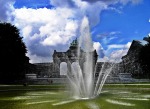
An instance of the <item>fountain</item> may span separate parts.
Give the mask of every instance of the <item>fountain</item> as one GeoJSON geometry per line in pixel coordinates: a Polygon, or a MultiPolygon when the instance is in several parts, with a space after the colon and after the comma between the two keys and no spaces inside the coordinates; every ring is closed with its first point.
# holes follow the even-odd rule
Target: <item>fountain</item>
{"type": "MultiPolygon", "coordinates": [[[[89,99],[97,97],[101,92],[103,86],[108,76],[112,69],[113,65],[106,63],[104,63],[98,76],[98,77],[95,76],[96,70],[96,63],[94,59],[93,58],[93,50],[94,52],[93,44],[91,38],[88,19],[87,17],[84,17],[82,21],[81,26],[80,32],[81,34],[79,38],[77,59],[79,59],[82,54],[81,53],[81,47],[85,52],[85,61],[83,66],[80,65],[80,62],[77,62],[73,65],[71,67],[67,74],[67,77],[69,80],[70,85],[72,93],[73,93],[73,98],[78,99],[89,99]]],[[[71,66],[71,61],[70,64],[71,66]]]]}
{"type": "MultiPolygon", "coordinates": [[[[58,52],[55,50],[53,55],[54,59],[54,63],[57,71],[59,70],[59,66],[61,62],[66,62],[69,69],[66,75],[68,78],[73,96],[68,98],[68,91],[60,90],[60,84],[56,85],[57,84],[51,85],[31,85],[28,87],[23,87],[20,85],[0,85],[0,107],[10,109],[117,109],[149,109],[150,105],[149,103],[150,99],[150,86],[149,82],[146,84],[139,84],[139,80],[137,84],[112,84],[108,86],[108,90],[102,91],[103,86],[109,74],[113,70],[111,69],[115,67],[113,63],[109,63],[105,62],[101,67],[99,74],[97,76],[96,67],[98,66],[96,62],[97,60],[93,55],[95,50],[94,50],[92,42],[89,31],[88,20],[85,16],[82,22],[81,27],[81,36],[79,39],[77,50],[76,48],[72,51],[68,50],[67,52],[58,52]],[[104,96],[98,97],[102,92],[104,96]],[[73,54],[74,50],[79,51],[74,53],[73,54]],[[70,55],[76,55],[71,57],[70,55]],[[82,48],[84,51],[83,53],[82,48]],[[91,100],[84,100],[89,99],[91,100]]],[[[120,75],[123,77],[124,73],[120,75]]],[[[36,76],[30,74],[29,76],[36,76]]],[[[60,79],[59,77],[55,79],[60,79]]],[[[73,45],[74,48],[74,42],[73,45]]]]}

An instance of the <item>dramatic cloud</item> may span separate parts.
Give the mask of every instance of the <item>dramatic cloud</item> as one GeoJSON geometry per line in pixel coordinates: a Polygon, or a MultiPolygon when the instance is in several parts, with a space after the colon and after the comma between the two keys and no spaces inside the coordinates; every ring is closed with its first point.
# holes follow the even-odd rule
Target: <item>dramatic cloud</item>
{"type": "Polygon", "coordinates": [[[61,7],[62,8],[67,7],[69,9],[73,9],[75,11],[74,15],[75,19],[81,20],[85,15],[88,16],[90,23],[91,27],[92,26],[96,25],[99,21],[99,16],[101,12],[103,9],[107,9],[107,5],[103,3],[99,2],[94,4],[90,4],[86,2],[79,0],[62,0],[64,1],[58,0],[51,0],[51,4],[57,7],[61,7]]]}
{"type": "Polygon", "coordinates": [[[109,49],[118,48],[119,48],[119,50],[115,50],[111,53],[109,57],[110,61],[115,62],[120,62],[122,57],[123,56],[127,54],[129,47],[130,49],[131,43],[131,42],[126,43],[128,44],[122,45],[113,45],[109,46],[109,49]]]}
{"type": "Polygon", "coordinates": [[[108,49],[119,48],[123,48],[128,49],[130,47],[131,43],[132,42],[128,42],[126,45],[120,44],[116,44],[108,45],[108,49]]]}
{"type": "MultiPolygon", "coordinates": [[[[90,23],[90,27],[94,26],[100,22],[100,15],[103,10],[111,10],[119,12],[119,10],[112,6],[118,3],[122,3],[123,5],[127,3],[132,3],[134,4],[139,3],[140,0],[107,0],[50,0],[50,5],[55,6],[51,8],[37,8],[37,10],[34,6],[34,9],[25,7],[15,9],[13,6],[15,0],[0,0],[0,6],[1,4],[0,11],[1,15],[0,16],[0,20],[5,21],[10,21],[20,29],[21,34],[24,38],[23,39],[26,45],[28,50],[28,54],[27,54],[30,58],[32,63],[33,62],[48,62],[50,61],[52,57],[53,51],[55,49],[59,51],[64,51],[68,49],[69,45],[70,42],[74,39],[79,36],[80,33],[79,33],[78,29],[80,26],[81,21],[84,16],[88,17],[90,23]]],[[[95,41],[94,46],[98,51],[102,58],[103,56],[103,49],[100,44],[101,43],[96,42],[95,41]]],[[[117,34],[114,32],[110,33],[111,36],[116,36],[113,34],[117,34]]],[[[112,44],[109,48],[113,48],[112,44]]],[[[114,38],[110,38],[111,41],[114,38]]]]}
{"type": "Polygon", "coordinates": [[[50,0],[50,3],[55,6],[60,7],[66,7],[71,8],[76,7],[76,5],[74,1],[72,0],[62,0],[64,1],[60,0],[50,0]]]}
{"type": "Polygon", "coordinates": [[[0,21],[7,21],[11,19],[11,12],[14,10],[13,5],[15,0],[0,0],[0,21]]]}
{"type": "Polygon", "coordinates": [[[126,54],[128,50],[129,49],[121,49],[119,50],[113,51],[110,55],[109,59],[110,59],[111,62],[120,62],[122,57],[122,56],[126,55],[126,54]]]}
{"type": "Polygon", "coordinates": [[[73,9],[77,12],[75,13],[74,13],[76,17],[76,18],[81,20],[82,19],[84,15],[88,16],[90,22],[90,26],[92,27],[99,23],[100,21],[100,15],[103,10],[114,10],[112,11],[122,13],[116,8],[112,6],[118,3],[125,5],[125,4],[130,3],[135,4],[140,2],[142,0],[125,0],[127,1],[123,0],[62,0],[64,1],[60,0],[51,0],[51,4],[56,7],[62,7],[60,8],[67,7],[69,9],[73,9]]]}
{"type": "MultiPolygon", "coordinates": [[[[68,45],[77,35],[76,31],[77,29],[80,25],[79,24],[81,20],[85,14],[85,12],[81,12],[81,10],[85,11],[87,9],[92,12],[86,12],[89,13],[93,12],[97,7],[98,9],[99,5],[93,5],[92,7],[86,3],[79,0],[75,1],[67,0],[63,1],[51,0],[51,4],[57,7],[52,9],[42,8],[38,9],[24,8],[17,9],[13,12],[14,20],[14,24],[20,29],[23,36],[29,52],[28,55],[33,63],[35,59],[35,57],[40,60],[41,56],[46,58],[42,60],[48,59],[53,52],[52,49],[62,50],[63,51],[68,45]],[[73,7],[74,5],[74,9],[72,9],[73,7]],[[93,7],[96,6],[95,8],[93,7]],[[62,47],[63,44],[63,49],[62,47]]],[[[91,20],[91,21],[95,21],[95,18],[99,19],[99,14],[101,10],[96,13],[93,15],[97,15],[96,17],[92,15],[91,20]]],[[[97,23],[96,21],[95,24],[97,23]]]]}
{"type": "Polygon", "coordinates": [[[97,37],[98,39],[102,40],[102,43],[106,45],[110,43],[110,42],[119,38],[120,38],[121,32],[117,31],[113,31],[111,32],[107,32],[98,34],[97,37]]]}
{"type": "Polygon", "coordinates": [[[44,56],[40,56],[36,54],[31,54],[30,51],[27,53],[27,56],[29,56],[31,60],[30,59],[30,63],[41,63],[48,62],[52,61],[50,57],[50,54],[49,56],[45,56],[44,58],[44,56]]]}
{"type": "Polygon", "coordinates": [[[123,4],[128,4],[126,3],[131,2],[133,4],[137,4],[141,2],[143,0],[81,0],[83,1],[90,2],[88,3],[101,2],[99,1],[103,2],[110,3],[114,2],[115,3],[119,2],[123,4]]]}
{"type": "Polygon", "coordinates": [[[125,45],[111,44],[113,45],[108,45],[108,49],[117,48],[124,48],[125,45]]]}
{"type": "Polygon", "coordinates": [[[114,44],[109,46],[107,51],[106,49],[105,52],[105,53],[108,52],[110,51],[108,50],[115,49],[117,50],[112,50],[111,54],[110,52],[109,55],[105,56],[104,57],[99,59],[99,61],[108,62],[120,62],[122,59],[121,60],[122,56],[123,56],[127,54],[129,47],[130,49],[131,43],[132,42],[128,42],[128,43],[124,45],[120,45],[114,44]]]}
{"type": "MultiPolygon", "coordinates": [[[[45,57],[47,60],[47,57],[50,57],[50,51],[53,52],[52,49],[58,49],[59,51],[60,45],[62,45],[66,47],[68,46],[67,44],[71,42],[76,36],[76,31],[78,27],[77,21],[76,20],[72,20],[71,17],[73,17],[73,10],[69,10],[66,8],[49,9],[45,8],[36,9],[26,8],[22,8],[20,9],[15,9],[15,12],[14,10],[13,15],[15,18],[13,22],[16,26],[20,29],[23,36],[29,52],[31,52],[27,54],[30,56],[31,60],[31,61],[35,59],[34,57],[45,57]]],[[[61,47],[63,51],[63,49],[64,47],[61,47]]]]}

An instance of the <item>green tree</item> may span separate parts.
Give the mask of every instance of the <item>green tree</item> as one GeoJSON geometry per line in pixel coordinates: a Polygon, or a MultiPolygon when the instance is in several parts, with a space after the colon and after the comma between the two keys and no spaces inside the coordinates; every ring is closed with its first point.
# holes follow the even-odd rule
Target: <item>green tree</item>
{"type": "Polygon", "coordinates": [[[0,64],[1,62],[0,71],[0,82],[8,83],[13,82],[17,80],[20,80],[24,78],[25,71],[25,67],[29,64],[29,59],[26,55],[27,51],[26,47],[22,39],[22,37],[20,37],[19,31],[15,26],[10,24],[11,23],[0,23],[0,64]]]}
{"type": "Polygon", "coordinates": [[[142,75],[144,78],[149,78],[150,80],[150,36],[143,38],[149,43],[142,47],[142,48],[139,55],[139,60],[141,61],[139,61],[142,68],[142,72],[143,70],[142,75]]]}

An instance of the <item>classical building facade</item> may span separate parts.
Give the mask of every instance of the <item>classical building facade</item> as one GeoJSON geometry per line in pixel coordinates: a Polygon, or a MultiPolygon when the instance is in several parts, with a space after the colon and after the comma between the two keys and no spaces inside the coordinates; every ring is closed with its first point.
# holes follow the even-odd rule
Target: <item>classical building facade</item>
{"type": "MultiPolygon", "coordinates": [[[[49,63],[36,63],[32,65],[32,68],[31,73],[35,73],[40,77],[61,77],[60,73],[60,69],[61,63],[65,62],[67,66],[67,73],[71,71],[71,66],[74,62],[78,62],[80,66],[80,67],[83,71],[83,64],[85,63],[86,59],[86,53],[80,48],[79,48],[77,39],[75,40],[73,40],[73,41],[70,45],[69,49],[65,52],[59,52],[55,50],[54,49],[53,58],[53,62],[49,63]],[[80,57],[79,55],[80,53],[80,57]]],[[[148,43],[146,36],[143,40],[133,40],[131,45],[126,55],[122,57],[122,62],[115,64],[111,74],[114,76],[118,75],[120,73],[126,73],[137,74],[141,72],[142,72],[142,70],[140,66],[138,56],[139,58],[139,53],[142,47],[148,43]]],[[[93,50],[93,51],[89,53],[92,54],[93,60],[93,67],[94,69],[96,65],[96,71],[95,76],[99,76],[98,75],[102,67],[103,63],[104,62],[97,62],[98,56],[96,50],[93,50]]]]}
{"type": "MultiPolygon", "coordinates": [[[[83,70],[83,66],[86,61],[87,53],[85,52],[79,47],[78,40],[76,39],[77,40],[73,40],[73,41],[70,45],[69,49],[65,52],[57,52],[55,49],[53,55],[53,59],[54,69],[53,69],[55,74],[58,75],[60,74],[60,65],[63,61],[64,62],[67,64],[68,73],[69,72],[71,71],[71,67],[72,63],[76,62],[79,63],[81,70],[83,70]]],[[[98,57],[96,50],[92,51],[87,54],[89,54],[92,56],[93,60],[93,68],[95,67],[98,57]]]]}
{"type": "MultiPolygon", "coordinates": [[[[78,63],[82,71],[83,70],[84,70],[83,66],[86,61],[87,53],[83,50],[80,48],[79,48],[77,39],[71,43],[69,49],[65,52],[61,52],[54,50],[53,57],[53,62],[47,63],[39,63],[31,64],[30,72],[28,73],[32,74],[36,74],[37,75],[37,79],[34,79],[37,84],[37,81],[40,85],[43,81],[43,84],[48,84],[52,82],[52,81],[55,83],[61,83],[66,81],[66,76],[60,74],[61,68],[61,64],[64,63],[66,64],[66,69],[67,67],[66,73],[70,73],[71,71],[71,67],[73,63],[78,63]]],[[[129,82],[136,81],[140,81],[132,78],[130,77],[134,75],[135,74],[140,74],[142,71],[141,67],[139,63],[139,54],[141,50],[141,48],[150,42],[149,40],[150,38],[145,37],[143,40],[133,40],[131,45],[126,55],[122,57],[122,62],[118,63],[102,62],[97,62],[98,56],[98,55],[95,49],[87,54],[90,54],[92,56],[93,60],[93,65],[94,73],[96,78],[95,79],[98,77],[102,69],[103,65],[105,65],[105,67],[109,67],[113,64],[113,68],[108,76],[107,81],[105,82],[112,83],[129,82]]],[[[33,78],[33,75],[29,75],[30,77],[32,76],[33,78]]]]}
{"type": "MultiPolygon", "coordinates": [[[[81,70],[83,70],[83,66],[86,61],[87,53],[82,50],[79,46],[78,44],[78,40],[76,38],[70,45],[69,49],[65,52],[59,52],[55,50],[54,49],[53,58],[53,62],[51,63],[38,63],[34,64],[34,73],[35,73],[40,76],[43,77],[58,77],[62,76],[60,74],[60,66],[62,62],[65,62],[67,65],[68,72],[67,72],[68,74],[71,70],[71,65],[75,62],[79,63],[81,70]]],[[[93,68],[95,67],[96,63],[97,63],[98,55],[96,51],[97,50],[94,50],[88,53],[92,56],[93,60],[93,68]]]]}

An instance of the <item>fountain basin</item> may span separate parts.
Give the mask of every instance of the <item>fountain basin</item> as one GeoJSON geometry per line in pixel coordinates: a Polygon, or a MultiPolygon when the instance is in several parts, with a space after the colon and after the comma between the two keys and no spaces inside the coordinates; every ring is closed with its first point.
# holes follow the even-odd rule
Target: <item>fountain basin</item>
{"type": "Polygon", "coordinates": [[[27,87],[19,86],[6,86],[0,87],[1,91],[0,96],[0,107],[3,109],[114,109],[118,108],[123,109],[149,109],[150,105],[149,100],[150,102],[150,84],[136,85],[138,84],[131,85],[127,84],[117,85],[113,84],[115,85],[105,85],[100,95],[93,99],[89,99],[85,98],[81,99],[73,99],[68,95],[68,91],[67,91],[63,89],[60,90],[59,88],[51,90],[51,86],[47,86],[46,85],[47,89],[45,89],[45,86],[31,86],[27,87]],[[36,89],[36,87],[40,88],[41,89],[36,89]]]}

